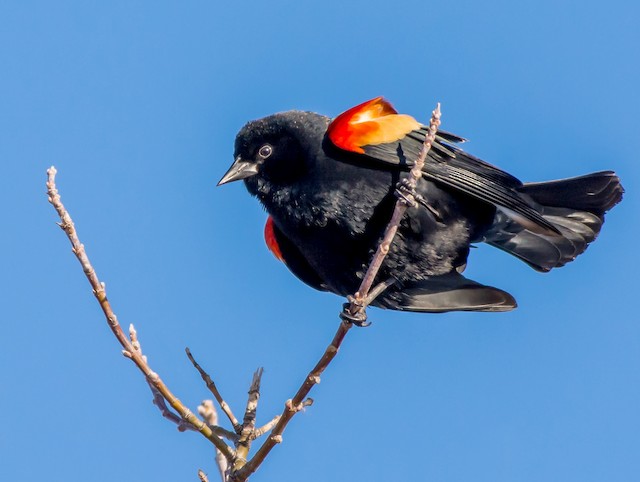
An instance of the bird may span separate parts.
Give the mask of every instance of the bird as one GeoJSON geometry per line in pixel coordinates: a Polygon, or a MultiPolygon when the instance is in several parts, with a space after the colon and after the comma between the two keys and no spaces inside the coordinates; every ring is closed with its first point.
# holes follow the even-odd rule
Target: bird
{"type": "MultiPolygon", "coordinates": [[[[268,248],[299,280],[316,289],[347,297],[357,290],[389,222],[398,193],[422,147],[429,128],[408,114],[399,114],[387,100],[380,96],[351,108],[332,119],[318,113],[294,110],[278,113],[247,123],[236,135],[234,161],[217,185],[242,180],[251,196],[255,196],[268,213],[264,234],[268,248]]],[[[371,305],[394,310],[433,313],[456,311],[502,312],[517,308],[516,299],[506,291],[466,278],[463,274],[472,245],[484,242],[516,257],[539,272],[547,272],[575,260],[599,234],[607,211],[621,201],[624,190],[614,171],[602,171],[571,178],[544,182],[524,183],[512,175],[468,153],[459,146],[467,139],[438,129],[414,192],[419,202],[408,207],[376,279],[387,280],[387,287],[371,305]]]]}

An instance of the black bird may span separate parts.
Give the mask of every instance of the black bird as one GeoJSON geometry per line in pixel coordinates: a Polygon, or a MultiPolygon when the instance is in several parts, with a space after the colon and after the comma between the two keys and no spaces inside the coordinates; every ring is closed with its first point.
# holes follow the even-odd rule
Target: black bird
{"type": "MultiPolygon", "coordinates": [[[[406,178],[426,136],[427,128],[409,116],[398,114],[388,102],[378,97],[350,109],[333,120],[315,113],[298,111],[279,113],[248,123],[238,133],[235,144],[235,161],[218,185],[243,179],[249,192],[258,199],[270,214],[264,231],[268,247],[301,280],[312,287],[345,296],[356,291],[388,223],[395,204],[397,184],[406,178]]],[[[515,256],[542,273],[575,260],[599,234],[606,212],[622,199],[623,189],[617,176],[610,170],[562,180],[524,184],[513,176],[457,148],[464,139],[440,130],[428,156],[416,191],[421,203],[408,209],[390,251],[379,272],[378,279],[395,281],[373,304],[390,309],[425,312],[466,311],[507,311],[516,307],[516,300],[507,292],[469,280],[462,275],[472,243],[485,242],[515,256]]]]}

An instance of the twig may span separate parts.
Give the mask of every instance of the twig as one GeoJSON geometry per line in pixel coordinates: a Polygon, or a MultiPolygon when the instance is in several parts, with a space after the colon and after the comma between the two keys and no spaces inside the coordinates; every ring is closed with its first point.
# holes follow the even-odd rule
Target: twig
{"type": "MultiPolygon", "coordinates": [[[[197,431],[197,428],[184,420],[169,409],[162,394],[151,382],[149,378],[145,378],[146,381],[152,393],[153,397],[152,403],[158,408],[162,416],[176,425],[178,430],[182,432],[189,430],[197,431]]],[[[133,324],[129,324],[129,337],[133,348],[142,357],[144,361],[148,363],[147,357],[143,354],[141,344],[138,339],[137,332],[133,324]]]]}
{"type": "Polygon", "coordinates": [[[221,408],[230,421],[236,433],[240,434],[242,427],[234,415],[230,407],[221,396],[214,381],[210,377],[195,360],[188,347],[185,349],[187,356],[201,376],[207,387],[215,397],[221,408]]]}
{"type": "Polygon", "coordinates": [[[145,358],[129,339],[124,332],[107,298],[105,286],[99,279],[85,251],[84,245],[80,242],[73,222],[62,202],[55,183],[56,169],[52,166],[47,172],[48,176],[47,189],[49,200],[56,210],[61,220],[60,226],[67,235],[72,245],[72,250],[78,259],[100,305],[110,328],[123,348],[123,354],[132,360],[145,376],[148,381],[180,416],[184,420],[192,425],[204,436],[216,446],[229,461],[235,457],[234,450],[215,435],[210,427],[191,412],[168,388],[156,373],[152,371],[145,358]]]}
{"type": "Polygon", "coordinates": [[[261,427],[254,430],[254,431],[251,435],[251,439],[254,440],[265,434],[267,432],[273,429],[273,428],[279,420],[280,419],[280,415],[276,415],[273,419],[261,427]]]}
{"type": "MultiPolygon", "coordinates": [[[[269,431],[273,429],[280,419],[282,415],[276,415],[273,419],[261,427],[254,430],[251,436],[252,440],[256,439],[262,436],[269,431]]],[[[310,398],[306,398],[301,404],[296,411],[300,411],[314,403],[314,400],[310,398]]]]}
{"type": "MultiPolygon", "coordinates": [[[[200,469],[198,471],[198,476],[201,482],[209,482],[209,480],[205,472],[200,469]]],[[[224,482],[224,478],[223,481],[224,482]]]]}
{"type": "Polygon", "coordinates": [[[285,403],[285,407],[270,435],[251,459],[239,470],[232,474],[230,480],[234,482],[244,482],[260,465],[269,453],[277,444],[282,442],[282,433],[293,416],[304,406],[303,402],[314,385],[320,383],[320,376],[336,355],[347,333],[353,326],[351,322],[343,320],[340,324],[338,329],[332,341],[317,364],[311,371],[293,398],[289,400],[285,403]]]}
{"type": "MultiPolygon", "coordinates": [[[[412,193],[422,175],[422,170],[427,155],[435,138],[441,115],[439,103],[432,113],[429,130],[417,159],[409,174],[408,187],[410,191],[408,195],[398,199],[388,226],[358,290],[349,300],[348,311],[350,315],[355,316],[365,311],[367,306],[374,299],[369,297],[369,293],[378,272],[389,250],[403,216],[408,206],[416,202],[412,193]]],[[[285,408],[270,435],[251,459],[239,470],[232,472],[230,480],[234,482],[245,482],[251,474],[255,472],[273,448],[282,441],[282,435],[288,423],[303,405],[303,401],[315,384],[319,383],[321,375],[336,355],[346,335],[353,325],[351,321],[343,319],[332,341],[317,364],[311,371],[293,398],[285,403],[285,408]]],[[[388,279],[373,290],[377,295],[393,283],[388,279]]]]}
{"type": "Polygon", "coordinates": [[[348,310],[352,316],[363,311],[372,300],[368,299],[369,291],[386,256],[402,219],[408,207],[415,204],[413,193],[418,182],[421,177],[427,155],[434,141],[440,122],[441,117],[440,104],[438,103],[432,114],[428,132],[423,143],[418,157],[409,173],[408,186],[409,193],[398,198],[389,224],[365,275],[359,289],[352,298],[348,310]]]}

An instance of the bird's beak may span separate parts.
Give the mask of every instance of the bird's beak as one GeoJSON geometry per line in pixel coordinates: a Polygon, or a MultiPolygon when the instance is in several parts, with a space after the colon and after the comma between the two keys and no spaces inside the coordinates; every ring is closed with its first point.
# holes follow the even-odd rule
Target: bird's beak
{"type": "Polygon", "coordinates": [[[258,167],[256,163],[244,161],[238,156],[235,161],[226,173],[216,185],[219,186],[231,182],[244,179],[256,175],[258,172],[258,167]]]}

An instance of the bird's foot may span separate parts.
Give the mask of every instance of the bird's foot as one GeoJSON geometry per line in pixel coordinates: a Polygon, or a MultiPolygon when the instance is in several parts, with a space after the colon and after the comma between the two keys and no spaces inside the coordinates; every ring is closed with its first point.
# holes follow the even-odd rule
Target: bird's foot
{"type": "Polygon", "coordinates": [[[351,302],[343,304],[343,309],[339,316],[343,320],[351,323],[359,327],[368,327],[372,323],[367,321],[367,315],[364,307],[360,306],[358,310],[354,312],[351,309],[354,304],[353,299],[351,302]]]}
{"type": "Polygon", "coordinates": [[[416,192],[414,183],[408,178],[406,178],[399,181],[396,186],[395,195],[402,203],[409,207],[416,207],[419,201],[419,196],[416,192]]]}
{"type": "Polygon", "coordinates": [[[439,212],[434,207],[429,204],[425,198],[416,192],[415,188],[412,184],[411,180],[407,178],[407,179],[400,180],[396,186],[395,194],[407,207],[415,207],[420,205],[429,210],[434,217],[438,222],[442,222],[442,218],[439,212]]]}

